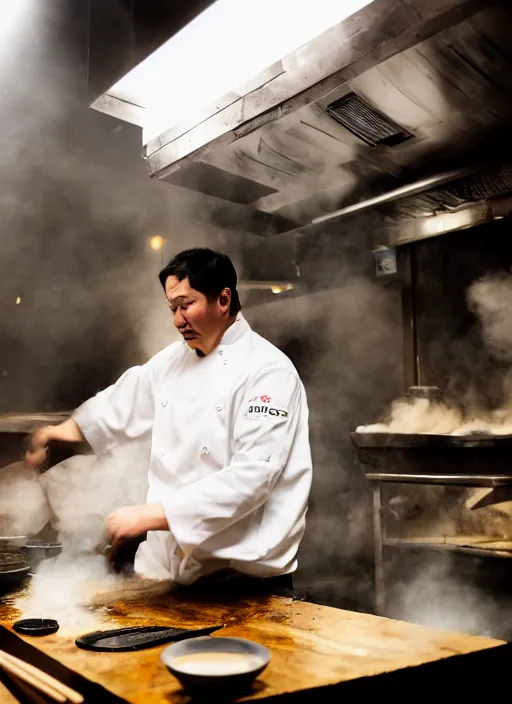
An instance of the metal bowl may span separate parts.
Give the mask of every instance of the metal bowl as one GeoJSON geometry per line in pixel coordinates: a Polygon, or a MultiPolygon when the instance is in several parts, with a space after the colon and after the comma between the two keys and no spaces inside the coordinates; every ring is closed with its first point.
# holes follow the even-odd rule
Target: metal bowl
{"type": "Polygon", "coordinates": [[[207,636],[180,641],[169,646],[161,653],[161,660],[167,668],[189,692],[198,693],[215,690],[231,694],[238,693],[249,689],[252,682],[267,666],[271,658],[271,651],[261,644],[248,640],[239,638],[207,636]]]}
{"type": "Polygon", "coordinates": [[[40,565],[43,560],[54,557],[62,552],[62,546],[60,543],[35,539],[28,539],[21,549],[23,554],[31,569],[33,571],[40,565]]]}
{"type": "Polygon", "coordinates": [[[30,569],[30,565],[24,565],[11,570],[0,571],[0,596],[3,596],[15,590],[20,587],[29,575],[30,569]]]}
{"type": "Polygon", "coordinates": [[[8,536],[2,535],[0,538],[0,551],[5,550],[16,548],[20,548],[24,545],[27,540],[27,536],[20,535],[16,535],[8,536]]]}
{"type": "Polygon", "coordinates": [[[406,393],[406,397],[410,399],[426,399],[432,402],[438,403],[442,403],[443,399],[443,392],[439,387],[435,386],[411,386],[406,393]]]}

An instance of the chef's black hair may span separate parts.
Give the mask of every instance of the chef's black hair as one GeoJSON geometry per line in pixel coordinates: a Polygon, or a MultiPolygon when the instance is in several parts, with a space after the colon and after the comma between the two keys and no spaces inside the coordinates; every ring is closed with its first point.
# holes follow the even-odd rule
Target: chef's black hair
{"type": "Polygon", "coordinates": [[[235,315],[241,310],[241,306],[237,289],[237,275],[231,259],[225,254],[205,248],[193,248],[181,252],[174,256],[171,260],[159,273],[159,279],[164,289],[166,281],[169,276],[175,276],[180,282],[187,277],[192,288],[202,293],[210,300],[216,299],[225,288],[229,288],[231,292],[230,314],[235,315]]]}

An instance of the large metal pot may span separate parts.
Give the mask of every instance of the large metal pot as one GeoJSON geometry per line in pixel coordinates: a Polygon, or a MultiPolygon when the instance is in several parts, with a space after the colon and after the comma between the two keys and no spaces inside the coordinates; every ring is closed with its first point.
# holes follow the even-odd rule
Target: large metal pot
{"type": "Polygon", "coordinates": [[[30,567],[31,571],[34,572],[43,560],[55,557],[62,552],[62,544],[58,542],[47,541],[40,539],[28,539],[21,549],[21,551],[30,567]]]}
{"type": "Polygon", "coordinates": [[[29,565],[26,564],[14,569],[0,571],[0,597],[13,591],[20,587],[28,577],[31,569],[29,565]]]}
{"type": "Polygon", "coordinates": [[[22,536],[6,536],[0,538],[0,597],[5,594],[18,588],[28,576],[30,571],[30,567],[23,555],[21,546],[26,539],[22,536]]]}

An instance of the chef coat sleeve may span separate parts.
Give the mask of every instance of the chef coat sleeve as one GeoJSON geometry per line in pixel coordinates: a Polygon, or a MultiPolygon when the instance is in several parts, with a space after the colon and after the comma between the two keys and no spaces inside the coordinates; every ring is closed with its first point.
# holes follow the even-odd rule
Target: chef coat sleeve
{"type": "Polygon", "coordinates": [[[136,366],[129,369],[120,377],[116,383],[100,392],[79,407],[72,416],[95,453],[99,455],[107,453],[121,440],[139,437],[151,430],[154,417],[154,406],[151,381],[152,375],[153,359],[142,366],[136,366]]]}
{"type": "Polygon", "coordinates": [[[240,409],[234,421],[232,460],[228,466],[180,489],[164,499],[163,504],[171,531],[184,554],[191,554],[194,549],[263,505],[266,501],[287,462],[297,430],[301,408],[301,396],[304,392],[298,376],[287,369],[275,369],[260,373],[246,387],[240,409]],[[259,402],[251,401],[257,397],[259,402]]]}

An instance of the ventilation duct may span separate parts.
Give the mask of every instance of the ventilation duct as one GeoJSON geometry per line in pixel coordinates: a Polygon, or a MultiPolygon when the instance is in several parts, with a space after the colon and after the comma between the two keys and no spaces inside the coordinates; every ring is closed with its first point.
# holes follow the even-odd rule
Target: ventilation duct
{"type": "Polygon", "coordinates": [[[359,139],[371,146],[384,146],[391,147],[396,146],[413,137],[411,133],[366,103],[356,94],[356,93],[351,92],[327,106],[326,111],[330,116],[359,139]]]}
{"type": "Polygon", "coordinates": [[[405,218],[421,217],[446,212],[458,211],[462,207],[492,199],[512,190],[512,165],[505,164],[491,167],[455,180],[439,188],[431,189],[415,196],[402,199],[388,205],[381,206],[378,210],[388,217],[398,220],[405,218]]]}

